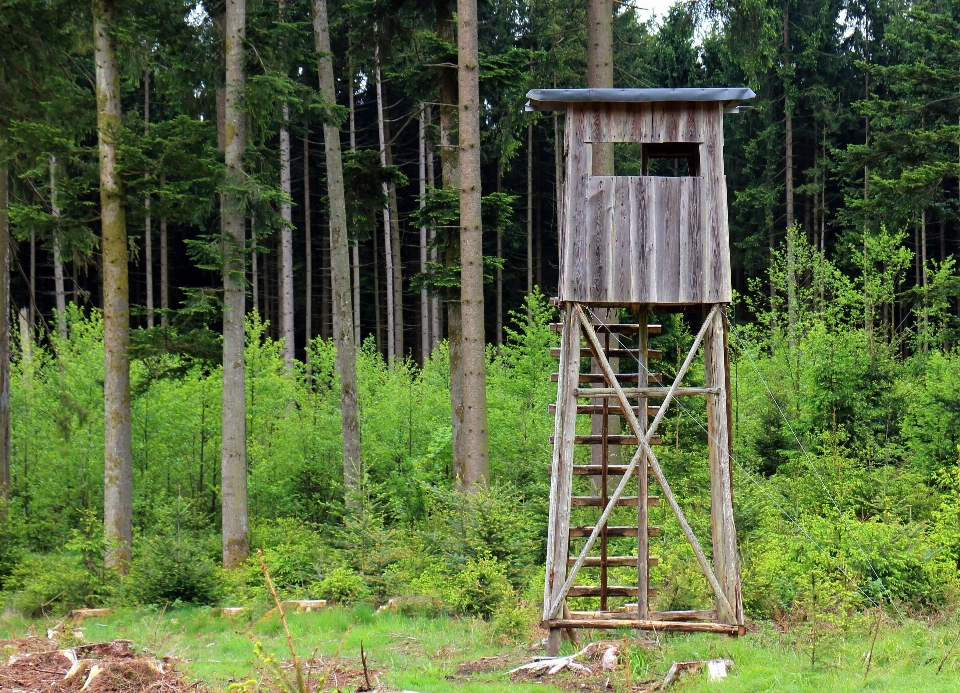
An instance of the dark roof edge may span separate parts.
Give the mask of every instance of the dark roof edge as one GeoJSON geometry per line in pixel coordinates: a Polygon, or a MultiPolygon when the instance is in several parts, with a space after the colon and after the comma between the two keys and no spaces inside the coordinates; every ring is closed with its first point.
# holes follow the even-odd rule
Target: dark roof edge
{"type": "Polygon", "coordinates": [[[756,96],[749,87],[714,87],[712,88],[667,88],[633,89],[604,88],[592,89],[532,89],[526,95],[529,100],[528,110],[564,110],[567,103],[608,102],[624,103],[713,101],[726,102],[728,108],[756,96]]]}

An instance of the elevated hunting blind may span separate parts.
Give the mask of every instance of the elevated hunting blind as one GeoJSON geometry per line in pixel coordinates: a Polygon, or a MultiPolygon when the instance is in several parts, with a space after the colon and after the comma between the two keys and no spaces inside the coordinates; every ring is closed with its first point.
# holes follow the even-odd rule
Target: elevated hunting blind
{"type": "Polygon", "coordinates": [[[748,88],[707,88],[703,89],[560,89],[530,90],[528,109],[565,111],[565,166],[560,231],[560,277],[557,303],[561,311],[558,386],[553,450],[543,620],[550,633],[548,650],[555,655],[564,628],[629,628],[742,634],[744,623],[731,485],[729,372],[726,307],[731,300],[730,262],[723,152],[723,117],[755,94],[748,88]],[[681,510],[651,446],[660,442],[655,432],[676,397],[705,397],[711,486],[712,562],[707,557],[681,510]],[[660,497],[649,495],[649,476],[658,485],[716,598],[711,609],[660,612],[651,607],[657,592],[650,584],[650,568],[658,564],[649,551],[649,538],[659,536],[659,528],[649,524],[649,507],[659,505],[660,497]],[[648,324],[648,314],[683,311],[702,323],[671,384],[647,365],[662,354],[648,347],[648,336],[660,333],[660,326],[648,324]],[[681,385],[702,343],[704,355],[704,384],[681,385]],[[617,175],[617,145],[629,147],[634,175],[617,175]],[[593,610],[570,610],[568,598],[592,597],[593,610]],[[577,444],[591,448],[590,464],[574,459],[577,444]],[[627,465],[621,457],[625,445],[636,449],[627,465]],[[619,316],[629,314],[637,321],[620,324],[619,316]],[[620,420],[625,419],[630,430],[621,435],[620,420]],[[636,602],[616,607],[625,597],[636,602]]]}

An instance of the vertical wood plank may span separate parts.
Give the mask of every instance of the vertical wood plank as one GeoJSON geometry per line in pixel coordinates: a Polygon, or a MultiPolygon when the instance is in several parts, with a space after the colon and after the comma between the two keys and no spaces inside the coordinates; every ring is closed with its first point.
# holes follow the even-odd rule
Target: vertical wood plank
{"type": "MultiPolygon", "coordinates": [[[[649,483],[648,478],[648,460],[645,455],[639,464],[638,475],[638,558],[637,565],[638,589],[637,596],[638,618],[647,619],[649,611],[649,573],[648,500],[649,483]]],[[[639,327],[639,360],[638,373],[647,373],[648,361],[647,351],[648,345],[648,323],[649,319],[647,305],[640,308],[638,319],[639,327]]],[[[638,418],[641,430],[646,430],[648,426],[647,398],[639,398],[638,418]]]]}
{"type": "Polygon", "coordinates": [[[672,178],[658,177],[653,179],[658,190],[657,205],[655,212],[657,301],[659,303],[679,303],[680,264],[679,259],[679,203],[680,179],[672,178]]]}
{"type": "Polygon", "coordinates": [[[612,281],[612,250],[610,246],[613,236],[613,205],[615,177],[601,176],[592,176],[587,179],[585,227],[583,232],[587,254],[581,257],[581,262],[587,266],[585,272],[585,292],[581,300],[600,302],[607,300],[606,296],[611,293],[610,281],[612,281]]]}
{"type": "Polygon", "coordinates": [[[568,302],[563,305],[563,327],[561,337],[561,351],[554,437],[554,446],[551,464],[551,481],[549,505],[549,518],[546,553],[546,569],[543,618],[550,618],[550,607],[557,591],[561,589],[566,579],[569,535],[574,443],[576,428],[576,405],[575,390],[578,382],[580,338],[580,328],[572,303],[568,302]]]}
{"type": "Polygon", "coordinates": [[[686,109],[685,104],[667,103],[664,107],[664,133],[663,137],[665,142],[680,142],[681,122],[686,109]]]}
{"type": "Polygon", "coordinates": [[[702,287],[704,283],[703,270],[704,263],[705,221],[703,214],[703,178],[689,178],[684,180],[682,197],[685,201],[684,207],[685,217],[681,222],[680,281],[680,301],[684,303],[703,303],[702,287]]]}
{"type": "Polygon", "coordinates": [[[632,293],[632,279],[636,269],[631,262],[632,254],[632,242],[631,223],[634,216],[633,212],[632,185],[633,177],[615,177],[613,241],[610,245],[612,254],[611,263],[610,300],[621,302],[631,301],[632,293]]]}
{"type": "Polygon", "coordinates": [[[701,147],[701,166],[703,179],[706,186],[707,244],[707,263],[705,267],[706,287],[705,301],[712,303],[722,303],[731,301],[729,242],[726,221],[726,196],[722,154],[722,112],[720,104],[712,104],[710,109],[706,111],[704,120],[705,132],[704,143],[701,147]]]}
{"type": "Polygon", "coordinates": [[[637,207],[635,211],[637,219],[634,246],[637,250],[637,258],[634,266],[638,276],[638,301],[644,302],[643,296],[651,303],[658,303],[657,280],[657,262],[656,223],[657,193],[656,178],[640,177],[637,180],[637,207]]]}
{"type": "Polygon", "coordinates": [[[568,110],[567,125],[568,154],[566,169],[565,194],[565,210],[564,243],[562,259],[562,275],[560,300],[570,300],[574,298],[582,298],[585,294],[585,264],[586,251],[584,233],[584,225],[586,193],[585,188],[590,156],[588,149],[584,143],[584,133],[586,126],[586,113],[584,108],[572,107],[568,110]]]}

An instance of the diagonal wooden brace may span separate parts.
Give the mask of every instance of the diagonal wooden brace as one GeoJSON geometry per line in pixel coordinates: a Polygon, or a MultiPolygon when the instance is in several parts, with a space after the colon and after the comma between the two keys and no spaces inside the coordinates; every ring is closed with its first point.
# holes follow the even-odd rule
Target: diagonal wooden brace
{"type": "Polygon", "coordinates": [[[693,360],[708,328],[716,316],[719,306],[715,305],[704,322],[688,354],[650,427],[645,433],[641,432],[640,424],[613,372],[590,322],[585,315],[581,306],[576,305],[577,315],[592,350],[607,379],[611,383],[628,421],[638,439],[639,447],[581,552],[571,569],[561,591],[555,596],[549,611],[549,617],[553,618],[558,611],[596,539],[620,497],[640,460],[646,455],[657,479],[687,539],[694,551],[701,568],[716,595],[720,612],[728,619],[735,618],[735,613],[710,566],[697,539],[676,500],[655,455],[650,447],[649,442],[666,413],[677,389],[693,360]]]}

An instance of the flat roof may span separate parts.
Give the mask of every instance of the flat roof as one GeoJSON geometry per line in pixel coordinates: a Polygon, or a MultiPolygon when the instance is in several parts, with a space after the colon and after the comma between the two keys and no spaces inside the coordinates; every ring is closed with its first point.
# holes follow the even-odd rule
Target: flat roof
{"type": "Polygon", "coordinates": [[[748,87],[712,87],[706,88],[602,88],[576,89],[532,89],[526,95],[528,99],[527,110],[547,111],[552,110],[565,110],[568,103],[598,103],[687,102],[710,101],[724,102],[726,110],[733,110],[740,102],[756,97],[755,93],[748,87]]]}

